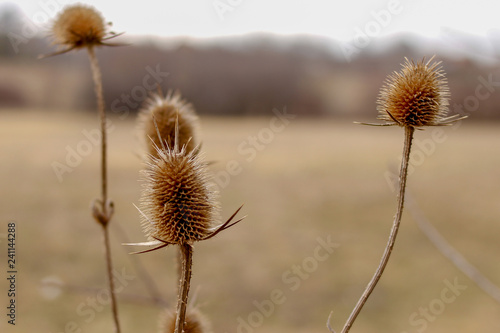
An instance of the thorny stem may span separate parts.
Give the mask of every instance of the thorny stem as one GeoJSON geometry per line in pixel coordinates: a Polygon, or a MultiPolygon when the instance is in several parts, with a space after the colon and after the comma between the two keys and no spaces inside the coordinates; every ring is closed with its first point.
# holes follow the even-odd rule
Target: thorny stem
{"type": "Polygon", "coordinates": [[[388,242],[379,265],[375,273],[355,307],[347,321],[341,333],[347,333],[350,329],[357,317],[382,275],[386,267],[393,249],[400,224],[403,209],[407,175],[410,153],[414,130],[414,127],[407,126],[405,129],[405,141],[403,151],[403,157],[401,165],[399,186],[398,205],[397,211],[390,234],[388,242]]]}
{"type": "Polygon", "coordinates": [[[105,256],[108,282],[111,298],[111,304],[114,323],[116,333],[120,333],[120,329],[115,291],[112,272],[113,270],[109,240],[109,231],[108,227],[112,212],[109,208],[112,208],[112,203],[108,202],[107,191],[107,152],[106,119],[103,92],[102,79],[98,61],[93,46],[87,48],[89,57],[97,102],[100,123],[101,135],[101,200],[100,198],[101,207],[100,218],[96,220],[102,225],[104,238],[105,256]]]}
{"type": "Polygon", "coordinates": [[[192,270],[192,261],[193,249],[192,245],[188,244],[180,244],[181,263],[182,267],[181,277],[180,282],[178,299],[176,320],[174,333],[183,333],[184,329],[186,310],[192,270]]]}

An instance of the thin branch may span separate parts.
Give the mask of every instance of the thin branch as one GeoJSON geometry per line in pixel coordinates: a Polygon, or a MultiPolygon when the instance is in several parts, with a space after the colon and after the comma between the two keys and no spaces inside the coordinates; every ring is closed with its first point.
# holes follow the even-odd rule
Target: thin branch
{"type": "Polygon", "coordinates": [[[336,333],[334,329],[331,326],[331,318],[333,314],[333,311],[331,311],[328,317],[327,321],[327,325],[326,325],[330,332],[335,333],[336,333]]]}
{"type": "Polygon", "coordinates": [[[500,304],[500,288],[483,275],[478,269],[471,264],[454,248],[448,243],[438,231],[425,216],[409,192],[408,195],[408,210],[420,229],[437,249],[457,267],[461,271],[474,282],[487,294],[500,304]]]}
{"type": "MultiPolygon", "coordinates": [[[[405,139],[402,163],[401,162],[398,202],[397,211],[390,234],[388,242],[379,265],[376,271],[348,319],[341,333],[347,333],[350,329],[360,312],[382,275],[386,267],[393,249],[400,224],[403,209],[407,175],[412,141],[413,138],[414,128],[406,125],[405,130],[405,139]]],[[[334,331],[330,329],[331,332],[334,333],[334,331]]]]}

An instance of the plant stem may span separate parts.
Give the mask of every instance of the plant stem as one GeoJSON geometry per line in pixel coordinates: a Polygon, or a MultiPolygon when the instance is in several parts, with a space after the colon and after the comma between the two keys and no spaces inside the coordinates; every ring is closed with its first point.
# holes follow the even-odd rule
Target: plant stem
{"type": "Polygon", "coordinates": [[[192,245],[188,244],[180,244],[181,261],[182,269],[179,290],[177,309],[177,313],[174,333],[183,333],[184,329],[186,310],[192,270],[192,261],[193,249],[192,245]]]}
{"type": "Polygon", "coordinates": [[[115,332],[120,333],[120,328],[118,312],[117,304],[114,285],[113,274],[112,275],[113,269],[112,264],[110,247],[109,240],[109,228],[102,224],[103,228],[104,241],[105,251],[106,265],[108,281],[111,299],[111,304],[113,319],[115,327],[115,332]]]}
{"type": "Polygon", "coordinates": [[[350,329],[357,317],[382,275],[386,267],[393,249],[400,224],[403,209],[407,175],[410,153],[414,130],[414,127],[405,127],[405,141],[403,151],[403,158],[401,163],[398,202],[398,206],[397,211],[390,234],[388,242],[379,265],[375,273],[355,307],[347,321],[341,333],[347,333],[350,329]]]}
{"type": "Polygon", "coordinates": [[[93,47],[89,47],[88,50],[94,84],[100,122],[101,140],[101,197],[104,213],[106,214],[107,188],[107,147],[106,124],[106,120],[101,73],[98,62],[95,52],[93,47]]]}
{"type": "Polygon", "coordinates": [[[101,71],[100,70],[97,58],[93,47],[87,47],[95,91],[100,122],[101,138],[101,197],[100,201],[101,205],[101,211],[97,220],[101,225],[103,229],[105,257],[108,282],[111,299],[111,303],[115,332],[120,333],[120,329],[118,311],[112,272],[113,270],[110,245],[109,240],[109,230],[108,228],[112,213],[112,202],[108,202],[107,191],[107,147],[106,124],[106,120],[101,71]]]}

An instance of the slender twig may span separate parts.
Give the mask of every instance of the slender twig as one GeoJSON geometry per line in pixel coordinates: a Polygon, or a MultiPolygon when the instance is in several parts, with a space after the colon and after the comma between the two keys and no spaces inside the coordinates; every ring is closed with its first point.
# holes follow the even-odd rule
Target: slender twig
{"type": "Polygon", "coordinates": [[[461,271],[474,282],[487,294],[500,304],[500,288],[486,277],[474,266],[465,259],[462,254],[452,247],[424,215],[409,192],[408,195],[408,210],[420,229],[440,252],[447,258],[461,271]]]}
{"type": "Polygon", "coordinates": [[[192,263],[193,247],[189,244],[185,243],[179,245],[181,250],[181,259],[182,271],[179,288],[179,292],[178,299],[176,320],[174,333],[183,333],[184,331],[185,318],[189,291],[192,268],[192,263]]]}
{"type": "MultiPolygon", "coordinates": [[[[357,317],[382,275],[386,267],[393,249],[400,224],[404,203],[405,190],[410,153],[414,130],[414,127],[409,126],[405,126],[405,139],[402,163],[401,162],[399,189],[398,202],[398,206],[397,211],[390,234],[388,242],[379,265],[374,275],[362,295],[348,319],[341,333],[347,333],[350,329],[357,317]]],[[[330,327],[330,332],[335,332],[331,329],[330,327]]]]}
{"type": "Polygon", "coordinates": [[[110,292],[112,312],[114,323],[116,333],[120,333],[120,329],[115,291],[112,272],[113,272],[108,226],[113,212],[112,210],[113,204],[108,198],[107,193],[107,147],[106,124],[106,120],[101,73],[98,62],[93,46],[87,47],[91,68],[97,102],[100,123],[101,135],[101,190],[100,209],[94,203],[93,212],[95,218],[101,225],[103,229],[105,257],[108,282],[110,292]]]}

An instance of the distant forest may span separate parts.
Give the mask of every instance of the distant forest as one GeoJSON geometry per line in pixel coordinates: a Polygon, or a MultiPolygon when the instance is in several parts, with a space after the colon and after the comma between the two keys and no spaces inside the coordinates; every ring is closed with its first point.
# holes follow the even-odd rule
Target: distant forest
{"type": "MultiPolygon", "coordinates": [[[[418,60],[436,55],[436,60],[441,60],[448,79],[451,92],[451,111],[470,113],[473,119],[500,118],[500,69],[498,61],[490,58],[483,62],[470,56],[476,52],[471,43],[463,43],[459,52],[448,50],[438,43],[413,36],[398,36],[391,39],[373,40],[366,48],[360,48],[348,59],[341,51],[346,45],[326,38],[314,36],[282,36],[258,34],[246,36],[205,40],[162,39],[158,37],[118,37],[115,41],[130,45],[100,48],[96,53],[103,70],[105,98],[109,111],[120,115],[138,110],[151,90],[155,91],[158,82],[164,92],[170,89],[178,90],[194,105],[198,113],[214,115],[268,115],[274,109],[286,107],[289,112],[306,116],[373,117],[377,95],[387,75],[398,70],[405,57],[418,60]]],[[[19,19],[3,17],[0,33],[0,107],[18,108],[67,109],[85,110],[94,108],[93,90],[85,51],[37,60],[38,55],[54,52],[49,37],[38,36],[24,39],[19,19]]]]}

